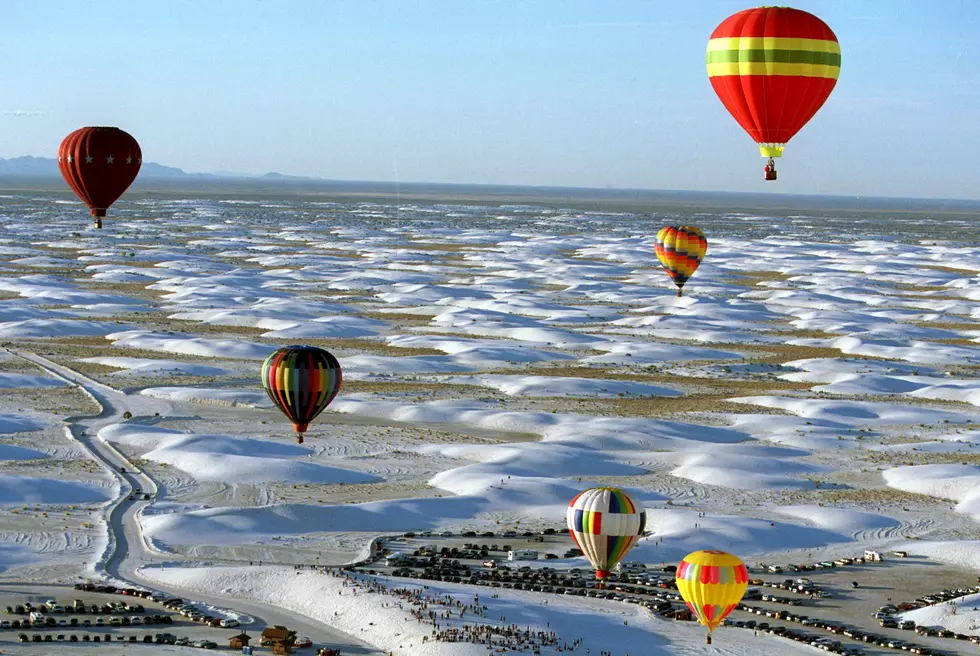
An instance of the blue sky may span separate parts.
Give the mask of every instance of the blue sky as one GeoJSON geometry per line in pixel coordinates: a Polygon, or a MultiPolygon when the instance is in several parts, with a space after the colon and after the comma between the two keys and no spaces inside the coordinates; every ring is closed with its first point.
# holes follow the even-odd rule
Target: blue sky
{"type": "Polygon", "coordinates": [[[836,90],[818,115],[789,143],[776,185],[764,183],[758,150],[714,96],[704,69],[704,47],[713,28],[728,15],[753,4],[728,0],[673,2],[656,0],[578,1],[266,0],[90,0],[66,1],[4,0],[0,5],[0,157],[55,154],[62,136],[82,125],[118,125],[139,139],[146,159],[195,171],[279,172],[342,179],[746,191],[856,195],[980,198],[980,44],[980,3],[976,0],[797,0],[793,6],[816,13],[834,29],[842,45],[842,71],[836,90]]]}

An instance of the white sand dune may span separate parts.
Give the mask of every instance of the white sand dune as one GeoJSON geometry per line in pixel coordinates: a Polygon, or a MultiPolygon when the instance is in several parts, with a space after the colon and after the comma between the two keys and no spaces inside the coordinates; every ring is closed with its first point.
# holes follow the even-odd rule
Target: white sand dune
{"type": "Polygon", "coordinates": [[[680,396],[681,392],[666,387],[629,381],[550,376],[488,375],[480,376],[455,376],[442,379],[447,383],[461,385],[473,385],[497,389],[511,396],[576,397],[609,397],[680,396]]]}
{"type": "Polygon", "coordinates": [[[109,497],[108,490],[97,486],[77,482],[37,477],[0,474],[0,503],[5,505],[31,503],[56,504],[73,504],[106,501],[109,497]]]}
{"type": "Polygon", "coordinates": [[[218,389],[175,387],[150,387],[140,391],[141,395],[187,403],[192,403],[210,405],[222,405],[232,407],[271,408],[275,406],[266,393],[247,390],[233,389],[218,389]]]}
{"type": "Polygon", "coordinates": [[[276,350],[276,346],[262,344],[232,339],[219,339],[194,337],[183,334],[168,334],[137,330],[116,332],[105,336],[115,344],[122,347],[178,354],[235,359],[263,360],[270,354],[276,350]]]}
{"type": "Polygon", "coordinates": [[[161,360],[119,357],[95,357],[81,359],[80,361],[93,363],[121,369],[118,373],[149,374],[168,372],[199,376],[218,376],[233,373],[228,369],[192,363],[188,363],[169,360],[161,360]]]}
{"type": "Polygon", "coordinates": [[[188,474],[198,481],[211,481],[229,483],[255,483],[281,481],[290,481],[298,483],[360,483],[376,481],[376,477],[339,468],[292,460],[310,454],[308,449],[295,445],[218,435],[207,435],[184,433],[167,429],[135,425],[116,424],[99,431],[99,438],[105,441],[123,444],[143,450],[142,458],[172,466],[188,474]]]}

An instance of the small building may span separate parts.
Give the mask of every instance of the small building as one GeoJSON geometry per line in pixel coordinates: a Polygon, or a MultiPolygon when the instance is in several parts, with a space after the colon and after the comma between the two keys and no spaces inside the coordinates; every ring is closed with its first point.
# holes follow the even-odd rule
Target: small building
{"type": "Polygon", "coordinates": [[[534,550],[512,550],[508,552],[508,561],[531,560],[538,560],[538,551],[534,550]]]}
{"type": "Polygon", "coordinates": [[[687,608],[682,609],[674,609],[664,612],[663,616],[669,619],[673,619],[679,621],[694,621],[694,614],[687,608]]]}
{"type": "Polygon", "coordinates": [[[261,644],[264,646],[272,646],[272,654],[291,654],[296,638],[296,632],[288,630],[285,626],[279,625],[272,627],[266,627],[261,634],[261,644]]]}
{"type": "Polygon", "coordinates": [[[877,562],[882,560],[882,556],[880,552],[872,550],[866,550],[864,553],[864,557],[866,561],[872,561],[877,562]]]}
{"type": "Polygon", "coordinates": [[[238,635],[234,636],[230,639],[229,644],[230,648],[237,649],[243,648],[249,646],[249,642],[251,641],[251,637],[247,635],[244,631],[238,635]]]}

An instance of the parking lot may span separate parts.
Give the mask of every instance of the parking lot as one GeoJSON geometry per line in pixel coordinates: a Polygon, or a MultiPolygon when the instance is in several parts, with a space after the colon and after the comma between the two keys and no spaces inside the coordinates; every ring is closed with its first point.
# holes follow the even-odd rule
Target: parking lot
{"type": "Polygon", "coordinates": [[[67,650],[73,644],[80,645],[110,642],[114,644],[185,644],[192,647],[196,643],[204,648],[226,647],[230,638],[240,633],[243,627],[222,628],[209,626],[189,619],[153,600],[120,594],[78,590],[65,586],[2,584],[0,591],[0,643],[6,648],[11,643],[21,643],[26,635],[30,644],[41,642],[52,648],[55,642],[67,650]],[[33,622],[25,604],[29,604],[43,614],[43,622],[33,622]],[[47,600],[56,600],[58,607],[41,607],[47,600]],[[129,608],[124,610],[117,605],[125,603],[129,608]],[[21,627],[13,626],[16,621],[21,627]],[[6,612],[8,607],[14,612],[6,612]]]}
{"type": "MultiPolygon", "coordinates": [[[[979,648],[964,636],[950,632],[941,638],[938,628],[883,626],[877,614],[883,606],[910,602],[927,594],[950,598],[973,592],[978,585],[976,574],[916,556],[900,557],[889,555],[881,563],[859,557],[821,566],[805,565],[806,571],[793,571],[786,563],[778,573],[756,567],[748,568],[760,597],[774,595],[776,599],[744,600],[744,606],[730,615],[732,627],[720,630],[752,630],[764,641],[774,630],[802,643],[822,641],[824,650],[845,654],[887,655],[905,652],[937,655],[976,654],[979,648]],[[772,587],[803,578],[813,582],[804,592],[772,587]]],[[[667,617],[685,608],[673,583],[673,573],[657,565],[638,566],[609,580],[604,589],[598,589],[590,568],[564,562],[570,540],[558,531],[549,535],[455,535],[413,534],[383,541],[378,557],[358,570],[376,574],[556,594],[586,596],[643,605],[667,617]],[[506,549],[538,551],[536,561],[508,561],[506,549]],[[546,552],[556,555],[554,559],[544,559],[546,552]]]]}

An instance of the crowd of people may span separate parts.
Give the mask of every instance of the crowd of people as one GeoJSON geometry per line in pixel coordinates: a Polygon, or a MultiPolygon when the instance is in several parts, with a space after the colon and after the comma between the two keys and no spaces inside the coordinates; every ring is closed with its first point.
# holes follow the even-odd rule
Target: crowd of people
{"type": "MultiPolygon", "coordinates": [[[[490,606],[481,603],[479,594],[475,594],[470,602],[453,595],[431,591],[428,585],[417,587],[389,587],[383,580],[338,568],[326,567],[308,567],[324,574],[329,574],[343,579],[341,594],[347,589],[350,594],[366,593],[383,595],[392,598],[381,602],[382,608],[397,608],[407,612],[406,622],[414,618],[417,623],[431,626],[431,632],[422,636],[423,643],[431,642],[467,643],[486,646],[488,656],[510,652],[531,654],[538,656],[545,654],[574,653],[592,656],[591,648],[583,648],[583,638],[576,638],[570,641],[561,637],[549,625],[544,629],[533,630],[530,626],[523,628],[516,624],[508,623],[505,615],[489,618],[490,606]],[[468,617],[473,619],[469,622],[464,621],[468,617]]],[[[616,656],[612,652],[600,651],[596,656],[616,656]]],[[[499,598],[496,593],[489,598],[499,598]]],[[[396,656],[393,651],[388,656],[396,656]]]]}

